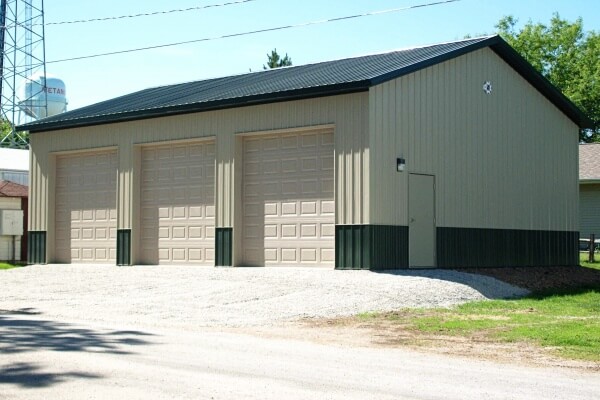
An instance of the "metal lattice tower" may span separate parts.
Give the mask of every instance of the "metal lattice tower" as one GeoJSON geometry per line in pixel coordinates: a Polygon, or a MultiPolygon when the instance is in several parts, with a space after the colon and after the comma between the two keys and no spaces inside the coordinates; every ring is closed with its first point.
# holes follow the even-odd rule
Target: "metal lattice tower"
{"type": "Polygon", "coordinates": [[[0,147],[23,148],[28,148],[28,139],[26,134],[14,131],[15,126],[36,118],[31,112],[31,105],[35,100],[37,109],[43,108],[47,109],[47,100],[45,80],[46,75],[45,58],[43,0],[0,0],[0,98],[2,133],[10,131],[7,135],[0,139],[0,147]],[[32,77],[41,77],[41,84],[31,85],[32,77]]]}

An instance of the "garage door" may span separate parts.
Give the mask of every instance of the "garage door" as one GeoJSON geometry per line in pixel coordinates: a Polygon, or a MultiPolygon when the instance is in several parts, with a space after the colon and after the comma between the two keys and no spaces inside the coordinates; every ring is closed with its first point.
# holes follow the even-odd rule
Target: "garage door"
{"type": "Polygon", "coordinates": [[[116,260],[116,232],[117,226],[116,195],[117,151],[61,156],[57,157],[56,197],[55,230],[56,234],[55,245],[56,251],[55,257],[57,262],[68,263],[109,263],[114,264],[116,260]]]}
{"type": "Polygon", "coordinates": [[[140,259],[144,264],[189,264],[214,265],[214,242],[215,208],[214,203],[215,147],[213,142],[205,143],[170,145],[142,149],[141,226],[142,230],[140,259]]]}
{"type": "Polygon", "coordinates": [[[243,263],[249,265],[309,265],[332,266],[334,261],[334,153],[333,132],[318,132],[317,133],[293,134],[265,137],[258,136],[245,138],[244,143],[243,174],[243,263]]]}

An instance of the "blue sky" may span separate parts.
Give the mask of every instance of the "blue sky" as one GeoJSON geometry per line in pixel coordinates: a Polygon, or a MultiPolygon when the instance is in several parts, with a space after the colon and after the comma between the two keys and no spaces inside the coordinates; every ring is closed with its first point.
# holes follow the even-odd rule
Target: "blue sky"
{"type": "MultiPolygon", "coordinates": [[[[281,53],[287,53],[297,65],[458,39],[468,35],[492,34],[496,23],[503,15],[514,15],[522,23],[529,21],[548,23],[554,11],[570,21],[582,16],[585,29],[600,31],[600,0],[471,0],[337,22],[132,53],[84,60],[55,63],[50,61],[79,56],[217,36],[427,3],[435,0],[300,0],[256,0],[243,4],[187,12],[93,23],[46,26],[46,48],[47,72],[65,80],[70,110],[145,88],[259,70],[266,61],[266,54],[275,47],[281,53]]],[[[80,0],[76,2],[45,0],[45,23],[70,20],[105,17],[201,6],[227,2],[227,0],[173,0],[168,2],[155,0],[80,0]]]]}

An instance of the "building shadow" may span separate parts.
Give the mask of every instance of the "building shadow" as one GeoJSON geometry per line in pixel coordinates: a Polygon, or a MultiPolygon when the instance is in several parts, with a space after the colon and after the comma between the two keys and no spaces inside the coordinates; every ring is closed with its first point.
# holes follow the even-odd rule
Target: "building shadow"
{"type": "Polygon", "coordinates": [[[459,272],[454,270],[434,269],[404,269],[400,270],[380,270],[372,272],[401,276],[425,278],[451,282],[461,284],[470,287],[478,292],[487,299],[504,299],[519,298],[527,295],[531,292],[526,289],[510,284],[489,276],[479,275],[472,273],[459,272]]]}
{"type": "Polygon", "coordinates": [[[13,384],[31,388],[48,386],[63,382],[69,379],[96,379],[102,376],[77,371],[54,373],[42,371],[43,366],[24,362],[2,363],[6,356],[31,352],[43,351],[101,353],[124,355],[135,354],[131,346],[151,345],[149,338],[154,335],[145,332],[133,330],[98,330],[40,318],[41,313],[34,309],[27,308],[15,310],[0,310],[0,357],[0,375],[0,384],[13,384]]]}

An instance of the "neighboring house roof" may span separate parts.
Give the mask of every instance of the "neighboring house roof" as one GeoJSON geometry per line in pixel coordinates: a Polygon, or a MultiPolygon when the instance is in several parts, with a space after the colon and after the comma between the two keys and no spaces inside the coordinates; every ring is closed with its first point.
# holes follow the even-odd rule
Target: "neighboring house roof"
{"type": "Polygon", "coordinates": [[[18,130],[28,130],[33,133],[52,130],[126,121],[204,111],[324,96],[366,91],[373,86],[488,46],[517,71],[580,127],[592,127],[591,121],[571,102],[541,75],[498,35],[457,41],[372,55],[269,70],[187,83],[151,88],[19,126],[18,130]]]}
{"type": "Polygon", "coordinates": [[[581,144],[579,147],[579,179],[584,183],[600,182],[600,143],[595,143],[593,144],[581,144]]]}
{"type": "Polygon", "coordinates": [[[13,182],[0,180],[0,197],[28,197],[28,187],[23,185],[18,184],[13,182]]]}
{"type": "Polygon", "coordinates": [[[21,171],[29,171],[29,150],[14,149],[6,148],[0,148],[0,170],[21,171]]]}

